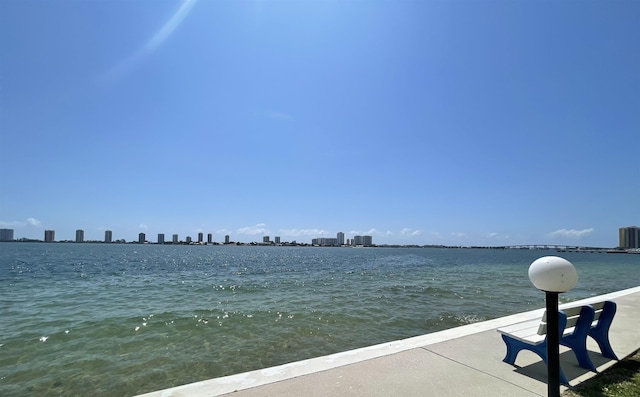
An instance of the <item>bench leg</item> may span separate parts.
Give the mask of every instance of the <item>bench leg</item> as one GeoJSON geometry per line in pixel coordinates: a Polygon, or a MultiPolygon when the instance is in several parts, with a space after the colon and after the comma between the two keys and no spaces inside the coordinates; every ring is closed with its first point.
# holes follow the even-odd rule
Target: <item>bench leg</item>
{"type": "Polygon", "coordinates": [[[608,336],[608,332],[599,332],[595,329],[588,335],[592,336],[597,343],[601,350],[602,356],[616,360],[619,360],[612,348],[609,341],[608,336]]]}
{"type": "Polygon", "coordinates": [[[586,345],[586,340],[595,314],[594,309],[590,306],[583,306],[581,310],[573,332],[569,335],[561,337],[560,344],[569,347],[573,352],[578,362],[580,367],[596,372],[596,369],[589,356],[586,345]]]}
{"type": "Polygon", "coordinates": [[[505,343],[507,351],[505,357],[503,361],[514,366],[516,358],[518,354],[521,350],[527,350],[531,351],[535,353],[546,362],[546,342],[542,343],[538,345],[531,345],[510,337],[502,333],[502,338],[505,343]]]}
{"type": "Polygon", "coordinates": [[[564,385],[568,387],[570,387],[570,385],[566,377],[565,376],[563,371],[561,367],[559,367],[559,374],[560,382],[564,385]]]}
{"type": "MultiPolygon", "coordinates": [[[[568,387],[570,387],[570,385],[566,377],[565,376],[563,371],[561,367],[559,367],[559,377],[560,383],[568,387]]],[[[544,361],[546,366],[548,366],[546,359],[544,361]]]]}
{"type": "MultiPolygon", "coordinates": [[[[571,386],[568,381],[561,367],[561,366],[558,367],[559,371],[559,377],[560,383],[568,387],[570,387],[571,386]]],[[[542,357],[546,367],[548,367],[547,357],[546,354],[542,357]]],[[[544,344],[545,346],[545,351],[546,353],[546,340],[544,344]]]]}
{"type": "MultiPolygon", "coordinates": [[[[547,360],[546,348],[547,344],[546,341],[538,345],[531,345],[509,337],[502,333],[502,338],[505,343],[507,351],[503,362],[513,365],[515,365],[515,361],[518,354],[521,350],[528,350],[538,355],[543,361],[546,367],[548,365],[547,360]]],[[[561,368],[560,369],[560,382],[566,386],[570,386],[570,385],[561,368]]]]}
{"type": "Polygon", "coordinates": [[[571,339],[566,337],[561,340],[561,344],[570,348],[573,352],[577,360],[580,367],[596,372],[596,369],[589,356],[586,345],[586,339],[571,339]]]}
{"type": "Polygon", "coordinates": [[[609,339],[609,330],[617,308],[616,302],[608,301],[604,305],[603,310],[598,321],[598,323],[595,327],[590,329],[589,334],[597,342],[604,357],[619,360],[611,347],[609,339]]]}

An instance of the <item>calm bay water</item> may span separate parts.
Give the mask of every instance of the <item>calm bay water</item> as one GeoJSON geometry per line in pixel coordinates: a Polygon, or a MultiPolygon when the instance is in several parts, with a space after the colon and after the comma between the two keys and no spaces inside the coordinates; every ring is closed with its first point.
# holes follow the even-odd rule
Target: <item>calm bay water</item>
{"type": "Polygon", "coordinates": [[[88,395],[127,396],[409,337],[543,307],[545,296],[531,285],[526,274],[530,263],[544,255],[559,255],[573,262],[579,274],[577,288],[561,296],[562,301],[571,301],[640,285],[640,255],[619,254],[557,253],[552,251],[390,248],[355,249],[328,248],[12,243],[1,243],[0,256],[0,396],[81,396],[88,395]]]}

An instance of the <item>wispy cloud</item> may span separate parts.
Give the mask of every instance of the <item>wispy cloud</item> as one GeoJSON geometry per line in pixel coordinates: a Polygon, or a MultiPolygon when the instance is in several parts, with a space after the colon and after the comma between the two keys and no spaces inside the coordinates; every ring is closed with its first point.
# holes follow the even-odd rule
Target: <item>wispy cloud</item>
{"type": "Polygon", "coordinates": [[[594,232],[594,228],[590,228],[581,230],[569,229],[560,229],[550,233],[549,235],[552,237],[563,237],[575,239],[580,239],[594,232]]]}
{"type": "Polygon", "coordinates": [[[459,232],[452,232],[451,235],[452,237],[459,238],[465,237],[465,233],[459,232]]]}
{"type": "Polygon", "coordinates": [[[148,231],[148,226],[146,224],[142,223],[139,226],[139,228],[146,231],[147,229],[148,231]]]}
{"type": "Polygon", "coordinates": [[[328,235],[328,232],[322,229],[297,229],[280,229],[279,232],[284,236],[293,236],[297,237],[304,236],[315,237],[319,237],[328,235]]]}
{"type": "Polygon", "coordinates": [[[41,222],[33,217],[29,217],[31,218],[28,218],[24,221],[4,221],[0,220],[0,225],[1,227],[10,228],[21,228],[26,226],[30,226],[37,227],[41,226],[41,222]]]}
{"type": "Polygon", "coordinates": [[[143,51],[150,53],[154,52],[159,47],[163,44],[181,23],[188,14],[197,1],[198,0],[184,0],[180,7],[153,37],[147,42],[143,48],[143,51]]]}
{"type": "Polygon", "coordinates": [[[356,235],[361,235],[382,236],[389,236],[394,234],[390,231],[381,231],[375,228],[371,228],[370,230],[364,231],[352,230],[347,233],[349,235],[355,236],[356,235]]]}
{"type": "Polygon", "coordinates": [[[118,79],[130,71],[141,61],[157,50],[171,35],[179,26],[189,13],[198,0],[184,0],[178,9],[169,19],[144,45],[114,66],[111,70],[106,73],[103,79],[109,82],[118,79]]]}
{"type": "Polygon", "coordinates": [[[31,217],[26,219],[27,223],[30,226],[40,226],[41,224],[42,223],[38,220],[34,218],[31,217]]]}
{"type": "Polygon", "coordinates": [[[401,234],[405,236],[418,236],[422,234],[422,230],[414,230],[409,228],[405,228],[401,230],[401,234]]]}
{"type": "Polygon", "coordinates": [[[504,240],[509,239],[509,235],[501,234],[496,232],[492,232],[485,235],[485,237],[489,239],[500,240],[504,240]]]}
{"type": "Polygon", "coordinates": [[[266,224],[261,223],[256,225],[239,228],[236,232],[240,234],[251,235],[266,235],[270,234],[269,230],[266,228],[266,224]]]}

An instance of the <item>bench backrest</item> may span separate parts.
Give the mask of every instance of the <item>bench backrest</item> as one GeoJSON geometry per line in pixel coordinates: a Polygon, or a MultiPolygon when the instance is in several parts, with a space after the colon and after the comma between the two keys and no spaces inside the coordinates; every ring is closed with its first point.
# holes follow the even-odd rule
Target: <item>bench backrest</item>
{"type": "MultiPolygon", "coordinates": [[[[577,307],[572,307],[560,309],[566,316],[567,319],[566,328],[570,328],[575,327],[578,322],[581,313],[584,306],[575,306],[577,307]]],[[[594,317],[590,322],[598,321],[603,312],[605,305],[605,301],[594,303],[586,306],[591,306],[594,311],[594,317]]],[[[547,331],[547,312],[545,311],[542,318],[541,322],[538,328],[538,335],[546,335],[547,331]]]]}

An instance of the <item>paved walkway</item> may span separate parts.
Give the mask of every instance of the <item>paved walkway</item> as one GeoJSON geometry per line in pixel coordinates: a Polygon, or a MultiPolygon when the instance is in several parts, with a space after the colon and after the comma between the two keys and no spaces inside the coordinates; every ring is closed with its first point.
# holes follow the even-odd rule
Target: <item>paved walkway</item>
{"type": "MultiPolygon", "coordinates": [[[[544,309],[532,311],[425,335],[245,373],[218,378],[145,394],[144,397],[203,397],[220,396],[232,393],[230,397],[276,396],[392,396],[547,396],[546,367],[535,354],[523,350],[518,356],[515,367],[503,362],[505,347],[496,328],[517,322],[541,317],[544,309]]],[[[624,358],[640,348],[640,334],[637,329],[640,317],[640,286],[584,300],[579,303],[608,299],[617,301],[618,309],[610,331],[610,343],[619,358],[624,358]]],[[[573,387],[596,374],[579,367],[572,352],[561,346],[561,366],[573,387]]],[[[613,365],[614,361],[602,357],[595,342],[589,338],[588,349],[594,365],[601,371],[613,365]]]]}

